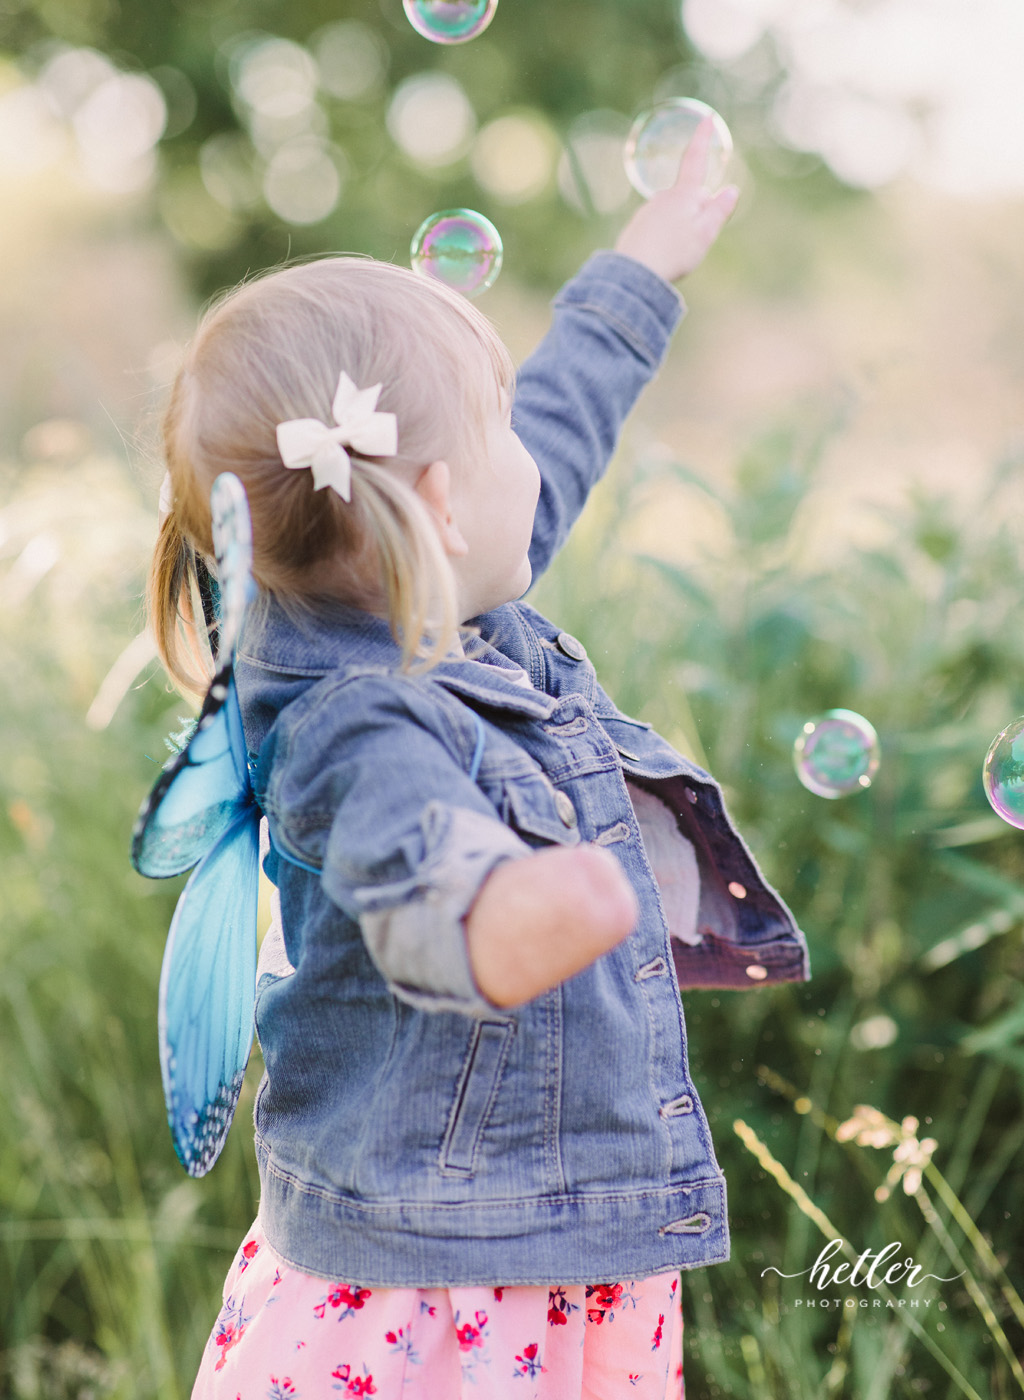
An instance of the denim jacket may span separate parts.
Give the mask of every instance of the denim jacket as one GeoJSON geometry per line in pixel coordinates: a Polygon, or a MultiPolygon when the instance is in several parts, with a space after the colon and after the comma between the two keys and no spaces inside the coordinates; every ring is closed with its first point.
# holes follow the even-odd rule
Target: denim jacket
{"type": "MultiPolygon", "coordinates": [[[[404,674],[387,623],[345,606],[298,623],[264,597],[247,626],[235,671],[258,795],[273,841],[266,868],[279,889],[283,944],[262,959],[255,1018],[266,1066],[255,1109],[263,1226],[276,1253],[309,1273],[382,1287],[567,1283],[632,1278],[723,1261],[729,1254],[725,1186],[688,1064],[680,986],[739,987],[808,977],[805,941],[730,824],[715,782],[643,723],[621,713],[601,688],[581,643],[520,601],[475,619],[480,639],[466,659],[447,660],[423,675],[404,674]],[[462,922],[483,881],[499,862],[586,841],[604,845],[620,859],[639,900],[639,923],[624,943],[560,986],[513,1010],[498,1010],[480,995],[469,968],[462,922]],[[695,850],[701,880],[696,942],[672,939],[626,781],[659,797],[695,850]]],[[[682,308],[676,291],[633,260],[597,254],[556,299],[552,330],[519,374],[513,424],[540,467],[543,482],[530,552],[536,578],[558,549],[614,449],[622,419],[659,364],[682,308]]]]}

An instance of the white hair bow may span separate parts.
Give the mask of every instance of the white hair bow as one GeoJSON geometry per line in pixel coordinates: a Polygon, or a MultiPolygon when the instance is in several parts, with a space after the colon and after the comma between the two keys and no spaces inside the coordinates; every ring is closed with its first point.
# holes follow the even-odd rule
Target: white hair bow
{"type": "Polygon", "coordinates": [[[330,427],[316,419],[309,418],[285,421],[277,426],[276,433],[279,451],[286,468],[312,468],[315,491],[330,485],[346,502],[351,500],[351,462],[346,447],[368,456],[394,456],[397,451],[397,422],[395,414],[375,411],[382,384],[359,390],[346,373],[342,370],[332,406],[336,427],[330,427]]]}

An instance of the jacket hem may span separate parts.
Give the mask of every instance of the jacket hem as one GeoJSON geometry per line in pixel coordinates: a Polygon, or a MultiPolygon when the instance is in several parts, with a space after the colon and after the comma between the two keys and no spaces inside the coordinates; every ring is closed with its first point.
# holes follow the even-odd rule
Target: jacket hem
{"type": "Polygon", "coordinates": [[[263,1141],[256,1139],[262,1189],[259,1219],[272,1249],[287,1264],[317,1277],[377,1288],[542,1285],[645,1278],[676,1269],[692,1269],[726,1261],[730,1256],[725,1179],[720,1177],[644,1191],[583,1193],[517,1200],[456,1203],[362,1202],[303,1182],[274,1163],[263,1141]]]}

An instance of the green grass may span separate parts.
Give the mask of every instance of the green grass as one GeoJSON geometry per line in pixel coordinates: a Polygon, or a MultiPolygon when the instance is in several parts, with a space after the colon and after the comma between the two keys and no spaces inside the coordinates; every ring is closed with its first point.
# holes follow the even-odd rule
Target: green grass
{"type": "Polygon", "coordinates": [[[215,1177],[202,1185],[184,1178],[169,1146],[156,1051],[156,995],[162,947],[177,889],[137,877],[128,866],[127,845],[135,812],[166,754],[163,739],[184,707],[155,676],[126,696],[110,728],[97,734],[83,719],[105,670],[138,624],[141,544],[152,525],[114,471],[54,480],[34,472],[7,492],[8,549],[15,560],[44,522],[59,546],[58,561],[16,608],[5,608],[0,638],[6,761],[0,779],[0,864],[4,914],[0,922],[0,1121],[0,1334],[3,1352],[0,1393],[23,1399],[187,1396],[228,1262],[255,1209],[256,1183],[245,1109],[215,1177]],[[79,541],[98,492],[121,527],[119,550],[100,534],[85,557],[79,541]]]}
{"type": "MultiPolygon", "coordinates": [[[[980,786],[980,763],[993,734],[1024,709],[1024,641],[1017,602],[1023,562],[1013,514],[1020,464],[994,469],[986,503],[968,516],[948,502],[912,499],[879,525],[871,551],[837,547],[825,566],[813,564],[819,439],[779,430],[751,447],[729,491],[711,495],[683,466],[621,462],[535,600],[585,642],[613,696],[709,765],[725,786],[738,824],[810,937],[814,979],[808,986],[686,995],[691,1060],[730,1184],[731,1263],[685,1276],[687,1400],[742,1400],[979,1396],[995,1400],[1021,1393],[992,1324],[1019,1353],[1022,1331],[1013,1307],[1022,1179],[1021,1075],[1024,1068],[1024,837],[991,816],[980,786]],[[897,1312],[797,1307],[810,1289],[772,1273],[808,1270],[825,1241],[815,1211],[859,1252],[897,1239],[925,1271],[957,1274],[949,1249],[965,1260],[982,1301],[964,1281],[933,1285],[917,1336],[897,1312]],[[797,783],[789,754],[803,721],[833,705],[863,712],[878,729],[884,758],[873,788],[837,803],[814,798],[797,783]],[[875,1199],[893,1152],[835,1140],[834,1129],[865,1103],[898,1122],[913,1114],[937,1145],[919,1194],[875,1199]],[[691,511],[702,500],[721,528],[688,559],[636,545],[652,512],[691,511]]],[[[31,472],[0,479],[0,667],[6,760],[0,767],[0,1064],[0,1392],[18,1400],[187,1397],[232,1250],[254,1214],[257,1186],[248,1124],[255,1065],[226,1152],[211,1177],[194,1183],[180,1173],[166,1132],[156,1053],[156,991],[162,946],[177,888],[136,878],[126,860],[131,822],[184,709],[150,666],[99,733],[83,719],[107,669],[138,626],[141,571],[151,520],[115,468],[96,462],[69,476],[31,472]],[[22,550],[42,533],[57,541],[57,561],[29,588],[22,550]]]]}

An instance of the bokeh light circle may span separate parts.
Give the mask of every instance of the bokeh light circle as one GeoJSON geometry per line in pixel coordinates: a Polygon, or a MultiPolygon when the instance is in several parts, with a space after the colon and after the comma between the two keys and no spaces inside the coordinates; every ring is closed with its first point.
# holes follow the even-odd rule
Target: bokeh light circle
{"type": "Polygon", "coordinates": [[[835,799],[869,787],[880,763],[880,751],[876,731],[869,721],[855,712],[841,708],[831,710],[804,725],[794,744],[793,757],[797,776],[805,788],[821,797],[835,799]]]}
{"type": "Polygon", "coordinates": [[[416,272],[440,281],[469,297],[474,297],[492,286],[501,269],[503,254],[502,240],[495,226],[484,216],[473,210],[463,208],[439,211],[426,218],[413,237],[411,248],[411,265],[416,272]]]}
{"type": "Polygon", "coordinates": [[[720,186],[733,146],[731,134],[723,118],[706,103],[693,98],[679,98],[660,103],[639,115],[631,128],[624,151],[624,165],[631,184],[645,199],[671,187],[677,178],[681,159],[701,121],[710,114],[714,122],[704,185],[712,191],[720,186]]]}
{"type": "Polygon", "coordinates": [[[1005,822],[1024,830],[1024,716],[1013,721],[993,741],[984,760],[982,774],[985,793],[992,808],[1005,822]]]}
{"type": "Polygon", "coordinates": [[[404,10],[409,21],[417,32],[432,42],[449,45],[466,42],[476,37],[488,27],[497,9],[498,0],[403,0],[404,10]]]}
{"type": "Polygon", "coordinates": [[[409,159],[428,168],[436,168],[453,163],[468,151],[476,125],[476,116],[462,85],[448,73],[434,71],[413,74],[403,80],[394,91],[387,110],[386,123],[390,135],[409,159]]]}

